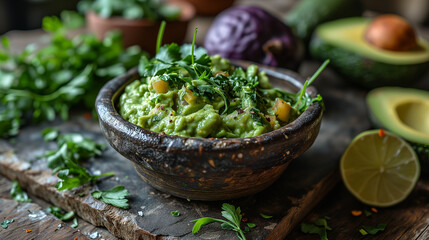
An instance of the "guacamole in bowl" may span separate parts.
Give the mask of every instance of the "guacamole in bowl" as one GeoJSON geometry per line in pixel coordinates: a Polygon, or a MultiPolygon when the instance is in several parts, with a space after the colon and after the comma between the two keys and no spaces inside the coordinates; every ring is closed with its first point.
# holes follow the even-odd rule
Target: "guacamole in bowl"
{"type": "Polygon", "coordinates": [[[155,132],[186,137],[241,138],[257,136],[279,128],[293,121],[314,101],[322,101],[321,97],[312,98],[306,94],[287,92],[278,88],[272,88],[266,73],[259,70],[258,65],[251,65],[245,69],[232,66],[229,61],[217,55],[209,57],[204,48],[197,48],[192,59],[192,45],[179,46],[175,44],[163,46],[152,60],[144,59],[140,62],[139,71],[141,78],[129,84],[120,97],[118,105],[120,115],[126,120],[141,127],[155,132]]]}
{"type": "Polygon", "coordinates": [[[308,85],[313,81],[314,77],[306,81],[296,73],[285,69],[275,69],[243,61],[235,61],[230,63],[225,59],[207,56],[204,50],[199,48],[192,54],[192,47],[188,45],[180,47],[171,43],[161,48],[156,57],[150,60],[143,58],[139,66],[105,84],[97,96],[96,109],[99,119],[101,130],[111,146],[122,155],[130,160],[143,180],[158,190],[186,199],[199,200],[225,200],[254,194],[266,188],[279,178],[290,162],[308,149],[316,139],[320,128],[323,112],[323,103],[316,89],[308,85]]]}

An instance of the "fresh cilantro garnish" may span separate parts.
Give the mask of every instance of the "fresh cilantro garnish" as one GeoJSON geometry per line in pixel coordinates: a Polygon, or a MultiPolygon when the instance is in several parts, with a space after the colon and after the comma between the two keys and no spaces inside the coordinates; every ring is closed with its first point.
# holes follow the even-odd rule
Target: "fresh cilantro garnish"
{"type": "Polygon", "coordinates": [[[176,217],[180,216],[180,215],[179,211],[171,211],[171,215],[176,217]]]}
{"type": "Polygon", "coordinates": [[[63,221],[67,221],[70,220],[75,217],[75,215],[73,211],[66,212],[64,211],[60,208],[55,206],[51,206],[46,209],[49,213],[51,213],[58,218],[63,221]]]}
{"type": "Polygon", "coordinates": [[[0,223],[0,226],[5,229],[7,229],[8,228],[8,224],[11,223],[15,222],[14,221],[14,219],[10,219],[12,220],[4,220],[4,221],[0,223]]]}
{"type": "MultiPolygon", "coordinates": [[[[0,137],[4,137],[17,135],[21,126],[30,122],[50,121],[59,116],[63,119],[68,119],[69,109],[75,106],[85,106],[90,109],[94,109],[94,102],[100,88],[109,80],[123,74],[129,69],[137,65],[143,53],[139,48],[133,47],[123,50],[121,34],[117,33],[108,34],[105,39],[101,41],[93,34],[82,34],[70,39],[64,25],[57,17],[44,17],[43,22],[43,29],[51,34],[50,42],[48,46],[37,49],[33,45],[29,45],[21,54],[11,53],[9,46],[9,40],[3,36],[1,43],[0,56],[0,103],[0,137]]],[[[62,14],[63,18],[71,15],[62,14]]]]}
{"type": "Polygon", "coordinates": [[[52,141],[56,139],[58,137],[59,131],[57,128],[47,128],[43,130],[42,129],[42,134],[44,138],[44,141],[52,141]]]}
{"type": "Polygon", "coordinates": [[[75,228],[77,228],[79,225],[76,217],[75,219],[74,217],[73,222],[70,226],[70,227],[75,228]]]}
{"type": "Polygon", "coordinates": [[[246,238],[243,231],[240,226],[242,218],[241,210],[240,207],[234,208],[236,207],[230,204],[224,203],[223,202],[222,207],[223,211],[221,212],[223,217],[228,220],[226,220],[213,218],[209,217],[205,217],[190,221],[195,224],[194,225],[192,231],[193,234],[196,234],[200,229],[203,226],[213,222],[217,222],[221,223],[221,227],[224,229],[228,230],[232,230],[236,232],[237,233],[237,237],[241,240],[245,240],[246,238]]]}
{"type": "Polygon", "coordinates": [[[13,199],[19,202],[31,202],[31,200],[28,196],[26,192],[22,190],[21,186],[19,184],[15,179],[12,183],[12,187],[10,191],[10,194],[13,199]]]}
{"type": "Polygon", "coordinates": [[[327,230],[333,230],[328,226],[327,221],[331,218],[327,217],[322,218],[318,219],[312,223],[302,223],[301,226],[301,231],[304,233],[314,234],[318,234],[319,235],[321,240],[328,240],[327,235],[327,230]]]}
{"type": "Polygon", "coordinates": [[[381,231],[384,231],[386,227],[386,224],[378,224],[378,225],[374,227],[372,226],[362,226],[362,227],[359,231],[363,236],[370,234],[370,235],[374,235],[381,231]]]}
{"type": "Polygon", "coordinates": [[[56,139],[59,149],[52,151],[45,152],[45,157],[47,157],[47,163],[49,168],[53,170],[53,174],[58,173],[57,175],[60,180],[56,185],[57,190],[69,190],[87,183],[96,181],[102,177],[115,175],[113,172],[106,173],[99,175],[93,176],[83,167],[79,165],[79,161],[86,160],[92,157],[99,156],[105,147],[104,145],[97,143],[91,139],[86,138],[79,134],[61,134],[56,139]]]}
{"type": "Polygon", "coordinates": [[[260,213],[260,216],[266,219],[272,218],[273,216],[266,215],[262,213],[260,213]]]}
{"type": "Polygon", "coordinates": [[[99,199],[105,203],[110,204],[117,207],[125,209],[129,209],[128,200],[128,199],[124,198],[130,195],[129,194],[128,190],[126,190],[124,186],[118,186],[109,190],[101,191],[95,191],[90,194],[94,197],[94,198],[99,199]]]}
{"type": "MultiPolygon", "coordinates": [[[[269,84],[256,65],[249,66],[245,72],[242,68],[236,68],[232,67],[216,72],[212,72],[212,65],[215,65],[204,48],[196,48],[195,43],[197,29],[195,29],[192,44],[187,44],[180,46],[174,43],[160,47],[162,36],[162,31],[159,32],[157,46],[157,52],[154,58],[150,59],[142,56],[138,69],[143,82],[152,81],[149,79],[156,78],[167,82],[170,89],[186,89],[186,91],[182,90],[179,99],[183,99],[188,92],[206,102],[221,102],[217,110],[219,114],[224,115],[231,113],[238,108],[234,102],[237,98],[241,100],[240,107],[251,113],[251,118],[259,126],[268,125],[265,116],[272,107],[273,103],[265,99],[276,97],[290,103],[293,108],[291,121],[307,109],[313,102],[319,102],[323,105],[322,97],[318,95],[313,99],[306,91],[307,87],[312,83],[326,66],[329,61],[325,62],[310,79],[306,81],[302,89],[297,93],[286,92],[280,89],[274,89],[268,88],[269,84]]],[[[154,97],[150,100],[154,103],[158,102],[158,97],[154,97]]]]}

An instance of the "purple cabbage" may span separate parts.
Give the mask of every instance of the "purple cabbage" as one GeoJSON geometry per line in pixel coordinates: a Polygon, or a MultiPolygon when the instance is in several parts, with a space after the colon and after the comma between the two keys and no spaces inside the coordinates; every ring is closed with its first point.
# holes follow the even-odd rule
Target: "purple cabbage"
{"type": "Polygon", "coordinates": [[[253,61],[259,63],[276,67],[282,67],[297,70],[302,57],[302,45],[300,41],[293,33],[291,29],[280,20],[261,8],[253,6],[238,6],[227,9],[217,16],[208,31],[205,39],[204,46],[211,55],[219,54],[221,56],[228,59],[240,59],[253,61]]]}

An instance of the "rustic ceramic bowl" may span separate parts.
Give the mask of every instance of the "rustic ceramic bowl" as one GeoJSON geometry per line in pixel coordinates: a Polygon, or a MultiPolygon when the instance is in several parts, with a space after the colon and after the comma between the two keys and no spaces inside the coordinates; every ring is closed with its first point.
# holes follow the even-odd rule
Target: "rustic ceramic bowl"
{"type": "MultiPolygon", "coordinates": [[[[154,132],[144,129],[125,120],[119,115],[116,104],[126,85],[139,77],[137,70],[133,69],[125,75],[114,79],[107,83],[100,91],[96,101],[96,109],[98,113],[101,129],[110,145],[125,157],[131,160],[140,176],[148,183],[158,190],[183,198],[195,200],[222,200],[240,197],[256,193],[268,187],[281,175],[291,161],[300,155],[311,146],[319,132],[322,116],[322,106],[318,103],[313,104],[293,122],[279,129],[252,138],[216,139],[173,136],[154,132]]],[[[287,90],[296,91],[302,87],[303,79],[295,73],[287,70],[281,71],[260,67],[266,72],[274,86],[287,90]]],[[[308,87],[307,92],[312,96],[316,96],[318,91],[313,87],[308,87]]],[[[248,63],[241,62],[237,64],[246,67],[248,63]]]]}
{"type": "MultiPolygon", "coordinates": [[[[146,19],[137,19],[133,20],[117,17],[103,18],[93,12],[87,12],[86,17],[89,31],[95,33],[99,39],[103,39],[108,32],[117,30],[123,33],[123,43],[125,47],[136,45],[140,46],[145,51],[153,55],[155,53],[157,37],[161,22],[159,21],[154,21],[146,19]]],[[[190,20],[194,18],[195,14],[195,8],[188,2],[177,0],[169,0],[169,4],[177,6],[181,11],[181,17],[177,20],[171,21],[167,21],[163,37],[163,44],[174,42],[180,44],[184,41],[190,20]]]]}

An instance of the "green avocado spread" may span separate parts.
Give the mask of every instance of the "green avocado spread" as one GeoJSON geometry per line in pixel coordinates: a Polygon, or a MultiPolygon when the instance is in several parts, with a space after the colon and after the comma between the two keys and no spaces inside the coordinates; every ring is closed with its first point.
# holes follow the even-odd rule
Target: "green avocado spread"
{"type": "Polygon", "coordinates": [[[197,48],[193,55],[190,44],[180,47],[176,44],[170,44],[162,47],[154,58],[150,60],[143,58],[139,66],[139,72],[142,78],[131,82],[120,96],[118,106],[120,114],[124,119],[143,128],[156,132],[187,137],[239,138],[256,136],[279,128],[294,120],[314,101],[321,101],[321,97],[311,99],[307,94],[289,93],[279,89],[271,87],[268,77],[254,65],[249,66],[246,70],[234,67],[225,59],[218,56],[209,57],[203,48],[197,48]]]}

